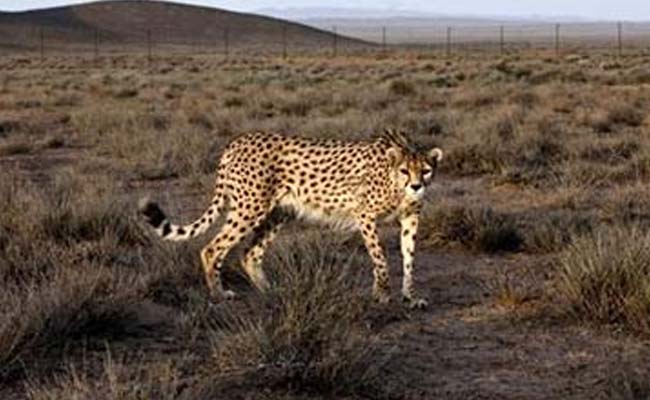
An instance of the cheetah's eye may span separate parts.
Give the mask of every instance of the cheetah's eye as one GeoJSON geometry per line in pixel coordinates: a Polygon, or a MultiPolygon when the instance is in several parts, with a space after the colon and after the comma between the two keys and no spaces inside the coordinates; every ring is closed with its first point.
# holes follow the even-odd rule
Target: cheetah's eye
{"type": "Polygon", "coordinates": [[[405,175],[409,175],[409,171],[407,169],[403,168],[401,170],[400,168],[400,173],[404,174],[405,175]]]}
{"type": "Polygon", "coordinates": [[[432,173],[432,169],[423,169],[422,173],[424,174],[422,175],[430,175],[432,173]]]}

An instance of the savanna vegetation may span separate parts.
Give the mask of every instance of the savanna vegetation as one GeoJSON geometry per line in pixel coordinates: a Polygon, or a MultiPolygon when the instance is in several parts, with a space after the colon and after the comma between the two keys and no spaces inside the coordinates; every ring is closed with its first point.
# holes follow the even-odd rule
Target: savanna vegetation
{"type": "MultiPolygon", "coordinates": [[[[650,393],[647,340],[650,333],[650,123],[648,119],[650,71],[646,55],[571,54],[564,56],[522,52],[505,55],[456,55],[398,52],[379,55],[281,58],[158,55],[150,66],[144,56],[103,56],[98,64],[72,55],[48,57],[45,62],[29,57],[8,56],[0,64],[0,398],[37,399],[264,399],[593,398],[643,399],[650,393]],[[242,295],[235,302],[215,304],[208,297],[199,267],[198,252],[206,238],[185,244],[160,243],[140,222],[136,213],[138,198],[150,193],[177,219],[186,221],[199,214],[210,197],[215,165],[223,145],[240,133],[261,130],[323,138],[367,139],[387,127],[402,129],[421,145],[436,144],[447,152],[425,207],[418,243],[417,283],[430,302],[427,311],[411,311],[396,302],[384,307],[370,302],[371,269],[359,237],[353,233],[336,234],[304,224],[292,224],[272,247],[263,262],[274,284],[268,295],[256,292],[239,271],[237,253],[228,260],[225,281],[242,295]]],[[[396,294],[401,276],[396,226],[386,223],[384,230],[396,294]]]]}

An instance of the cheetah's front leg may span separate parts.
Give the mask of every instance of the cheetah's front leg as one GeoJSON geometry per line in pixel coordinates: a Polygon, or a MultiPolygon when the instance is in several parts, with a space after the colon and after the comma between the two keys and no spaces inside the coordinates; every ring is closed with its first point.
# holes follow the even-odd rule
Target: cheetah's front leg
{"type": "Polygon", "coordinates": [[[402,294],[403,300],[409,304],[411,308],[425,308],[427,305],[427,300],[417,297],[413,285],[414,256],[415,248],[415,243],[418,226],[419,214],[416,210],[405,215],[400,219],[401,229],[401,249],[403,260],[403,279],[402,294]]]}
{"type": "Polygon", "coordinates": [[[359,220],[360,228],[366,248],[374,264],[373,273],[374,277],[373,296],[380,303],[384,304],[390,302],[390,288],[389,275],[387,265],[386,258],[382,249],[377,231],[375,220],[362,214],[359,220]]]}

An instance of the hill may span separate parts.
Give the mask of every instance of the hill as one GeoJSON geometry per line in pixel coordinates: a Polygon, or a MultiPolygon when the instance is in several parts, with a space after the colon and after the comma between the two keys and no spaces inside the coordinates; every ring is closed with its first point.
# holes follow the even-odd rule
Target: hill
{"type": "MultiPolygon", "coordinates": [[[[332,33],[302,24],[260,15],[232,12],[227,10],[158,1],[119,0],[97,2],[79,5],[21,12],[0,12],[0,44],[18,47],[37,45],[42,30],[51,43],[61,43],[93,42],[96,33],[105,41],[116,43],[140,43],[150,35],[157,44],[198,44],[219,46],[227,35],[230,46],[253,46],[261,48],[281,45],[286,41],[290,47],[315,48],[331,45],[334,39],[332,33]]],[[[361,45],[362,41],[338,36],[338,42],[345,46],[361,45]]]]}

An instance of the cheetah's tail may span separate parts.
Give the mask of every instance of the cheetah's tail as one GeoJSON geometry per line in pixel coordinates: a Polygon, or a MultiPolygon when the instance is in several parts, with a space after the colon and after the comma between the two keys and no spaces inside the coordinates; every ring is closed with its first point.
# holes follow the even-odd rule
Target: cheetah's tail
{"type": "Polygon", "coordinates": [[[139,205],[139,211],[144,217],[148,224],[152,226],[157,234],[165,240],[176,241],[186,241],[206,232],[209,228],[216,220],[223,207],[224,201],[223,195],[219,194],[213,198],[213,200],[210,205],[200,217],[190,224],[182,226],[172,224],[164,212],[157,203],[150,200],[146,197],[140,200],[139,205]]]}

